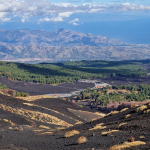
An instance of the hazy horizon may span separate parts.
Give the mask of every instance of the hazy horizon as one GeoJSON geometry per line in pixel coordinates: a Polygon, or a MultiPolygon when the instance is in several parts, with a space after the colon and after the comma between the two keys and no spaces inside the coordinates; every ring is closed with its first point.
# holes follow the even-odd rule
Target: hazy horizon
{"type": "Polygon", "coordinates": [[[145,44],[150,44],[150,1],[146,0],[124,0],[126,1],[102,0],[100,2],[97,0],[64,0],[63,3],[59,0],[34,0],[31,2],[27,0],[0,0],[0,29],[18,29],[27,28],[33,30],[40,30],[53,31],[62,28],[78,32],[86,33],[84,34],[90,33],[97,36],[98,35],[107,36],[112,38],[119,39],[124,42],[130,43],[145,44]]]}

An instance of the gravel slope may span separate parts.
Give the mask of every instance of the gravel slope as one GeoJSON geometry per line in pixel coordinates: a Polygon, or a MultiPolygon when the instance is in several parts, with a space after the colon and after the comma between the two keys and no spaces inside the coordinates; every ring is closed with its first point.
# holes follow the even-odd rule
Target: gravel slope
{"type": "MultiPolygon", "coordinates": [[[[110,149],[109,148],[114,145],[119,145],[126,141],[131,137],[135,137],[135,141],[140,141],[145,142],[145,145],[141,145],[132,147],[126,149],[130,149],[141,150],[150,149],[150,125],[149,127],[150,121],[150,105],[146,104],[144,109],[137,107],[113,114],[110,114],[109,116],[93,121],[82,124],[76,125],[63,130],[56,130],[50,134],[45,134],[51,130],[45,129],[40,132],[34,132],[41,123],[34,121],[34,126],[32,120],[27,120],[23,117],[11,113],[4,110],[0,109],[1,118],[0,123],[0,147],[8,147],[8,144],[13,144],[15,150],[18,147],[23,147],[29,150],[49,150],[47,149],[54,150],[60,150],[62,149],[67,150],[84,149],[88,150],[92,150],[92,148],[104,150],[110,149]],[[80,134],[73,136],[69,138],[64,138],[65,133],[71,130],[79,130],[80,134]],[[88,141],[82,144],[77,144],[77,141],[80,136],[85,136],[88,141]],[[23,130],[15,130],[14,127],[10,123],[3,120],[4,119],[10,119],[18,125],[15,126],[23,130]],[[88,130],[101,123],[103,123],[101,126],[106,128],[94,130],[88,130]],[[107,131],[118,130],[117,132],[110,133],[102,136],[102,132],[107,131]],[[25,128],[22,124],[29,125],[33,128],[25,128]],[[11,127],[14,129],[7,129],[11,127]],[[125,123],[121,125],[121,123],[125,123]]],[[[0,104],[5,104],[17,107],[28,108],[29,110],[29,106],[24,106],[21,100],[17,100],[17,99],[1,95],[0,96],[0,104]]],[[[65,110],[66,105],[71,105],[76,109],[71,103],[67,102],[61,105],[61,103],[56,101],[57,106],[62,106],[61,113],[65,110]]],[[[40,104],[42,100],[40,100],[36,103],[40,104]]],[[[55,103],[51,103],[53,108],[55,103]]],[[[46,123],[42,125],[49,126],[46,123]]],[[[48,107],[50,109],[50,102],[48,107]]],[[[64,111],[66,114],[67,116],[67,112],[64,111]]],[[[31,109],[36,109],[35,107],[31,109]]],[[[49,103],[45,103],[45,105],[49,103]]],[[[44,99],[43,102],[44,105],[44,99]]]]}

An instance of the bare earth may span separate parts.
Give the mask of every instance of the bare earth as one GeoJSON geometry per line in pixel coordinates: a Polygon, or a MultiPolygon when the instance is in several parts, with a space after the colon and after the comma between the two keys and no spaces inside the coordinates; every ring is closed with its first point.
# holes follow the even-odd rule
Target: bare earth
{"type": "MultiPolygon", "coordinates": [[[[95,149],[106,150],[115,145],[120,145],[127,141],[130,137],[134,137],[135,141],[139,141],[143,143],[139,145],[135,145],[124,149],[139,150],[146,150],[150,149],[150,105],[148,101],[143,107],[135,105],[142,105],[146,102],[132,104],[127,102],[121,102],[125,104],[120,105],[116,104],[108,104],[108,109],[112,107],[117,107],[118,108],[116,112],[111,112],[109,115],[103,116],[98,115],[96,110],[84,107],[82,108],[73,103],[62,100],[55,98],[42,98],[37,100],[31,101],[33,100],[28,101],[0,94],[0,149],[17,150],[22,150],[20,149],[29,150],[60,150],[62,149],[67,150],[78,149],[91,150],[95,149]],[[65,139],[64,134],[68,131],[72,130],[77,130],[81,133],[65,139]],[[87,138],[86,142],[82,144],[78,144],[77,141],[80,136],[83,136],[87,138]],[[124,107],[120,106],[130,107],[131,108],[121,111],[124,107]],[[102,125],[98,128],[94,130],[95,125],[96,126],[100,124],[102,125]],[[94,120],[100,117],[100,119],[94,120]],[[105,134],[104,132],[109,132],[105,134]]],[[[21,92],[30,92],[30,95],[38,95],[47,92],[53,92],[61,90],[63,92],[73,91],[76,89],[82,88],[84,89],[91,86],[93,87],[93,84],[82,83],[78,83],[62,84],[56,86],[23,82],[11,81],[3,77],[0,77],[0,82],[7,85],[10,88],[15,89],[21,92]]],[[[108,78],[104,79],[100,79],[101,81],[112,84],[116,85],[130,84],[134,84],[138,85],[142,83],[150,84],[150,77],[136,78],[128,78],[118,77],[115,79],[108,78]]]]}
{"type": "Polygon", "coordinates": [[[91,150],[95,149],[104,150],[110,150],[111,147],[115,145],[122,145],[125,141],[127,145],[132,145],[132,147],[125,148],[123,149],[130,150],[146,150],[150,149],[150,110],[150,104],[146,104],[141,107],[137,106],[123,111],[113,112],[106,116],[97,120],[90,121],[85,123],[82,119],[76,116],[65,108],[70,108],[75,110],[79,113],[81,111],[87,111],[87,109],[81,108],[69,102],[64,101],[60,102],[59,99],[43,99],[31,102],[29,104],[35,104],[36,106],[25,105],[23,100],[21,100],[6,96],[0,94],[0,104],[4,106],[0,108],[0,149],[9,150],[48,150],[76,150],[74,149],[91,150]],[[44,116],[42,116],[41,120],[35,121],[34,116],[37,112],[46,113],[46,114],[54,116],[70,124],[74,124],[74,126],[67,127],[65,124],[61,125],[55,125],[50,123],[42,122],[44,116]],[[26,116],[12,112],[12,109],[7,110],[7,106],[14,108],[18,108],[17,111],[29,110],[26,116]],[[79,131],[79,134],[66,138],[64,136],[66,132],[71,130],[75,130],[79,131]],[[82,136],[87,137],[87,142],[80,144],[77,143],[78,138],[82,136]],[[134,137],[136,142],[133,145],[127,142],[130,137],[134,137]],[[37,105],[42,106],[37,108],[37,105]],[[80,122],[76,122],[76,120],[80,121],[80,122]],[[140,145],[136,145],[137,142],[140,145]],[[95,127],[99,125],[96,129],[95,127]],[[79,112],[76,110],[80,110],[79,112]],[[83,121],[82,125],[81,121],[83,121]]]}

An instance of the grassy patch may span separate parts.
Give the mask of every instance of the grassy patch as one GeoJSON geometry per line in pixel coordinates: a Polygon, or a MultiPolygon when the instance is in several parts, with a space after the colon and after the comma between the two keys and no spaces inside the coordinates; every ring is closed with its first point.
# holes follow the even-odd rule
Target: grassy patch
{"type": "Polygon", "coordinates": [[[119,145],[115,145],[109,148],[109,150],[119,150],[131,147],[140,145],[144,145],[147,143],[139,141],[135,141],[133,142],[124,142],[123,144],[119,145]]]}

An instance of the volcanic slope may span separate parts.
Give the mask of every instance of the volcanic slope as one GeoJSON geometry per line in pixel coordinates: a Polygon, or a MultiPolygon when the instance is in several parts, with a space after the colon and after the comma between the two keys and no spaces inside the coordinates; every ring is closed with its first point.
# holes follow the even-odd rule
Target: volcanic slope
{"type": "Polygon", "coordinates": [[[92,111],[91,109],[87,108],[82,108],[70,102],[55,98],[45,98],[32,101],[24,100],[17,98],[0,94],[0,112],[1,110],[0,118],[1,120],[6,122],[10,124],[11,125],[31,125],[31,127],[39,129],[39,127],[43,126],[47,126],[46,130],[47,129],[51,129],[56,130],[59,128],[66,128],[70,126],[72,126],[76,124],[87,122],[87,120],[82,117],[80,117],[80,114],[76,115],[70,112],[69,109],[78,110],[83,111],[88,113],[93,114],[93,118],[97,118],[102,116],[100,114],[96,115],[94,110],[92,111]]]}
{"type": "Polygon", "coordinates": [[[66,131],[78,130],[81,134],[68,138],[66,138],[63,146],[66,146],[66,149],[72,149],[70,148],[79,149],[93,149],[91,148],[100,149],[104,149],[102,150],[109,149],[117,150],[124,149],[130,149],[134,150],[149,149],[150,147],[150,126],[149,128],[150,120],[150,104],[146,104],[144,105],[135,107],[130,109],[126,108],[121,110],[122,111],[117,111],[111,112],[104,117],[97,120],[90,121],[89,123],[86,123],[82,125],[77,125],[69,128],[61,133],[57,134],[63,136],[66,131]],[[81,136],[83,136],[87,138],[87,142],[86,142],[82,144],[77,144],[77,139],[81,136]],[[130,137],[133,137],[134,141],[133,143],[128,141],[130,141],[130,137]]]}
{"type": "Polygon", "coordinates": [[[4,77],[0,77],[0,84],[5,84],[8,88],[19,91],[20,92],[28,93],[30,95],[36,95],[51,94],[60,93],[64,94],[80,90],[81,89],[86,89],[88,87],[92,87],[90,88],[94,87],[94,84],[92,83],[83,83],[79,82],[73,83],[67,83],[59,84],[55,86],[48,84],[39,84],[32,82],[18,81],[14,81],[7,79],[9,78],[4,77]]]}
{"type": "MultiPolygon", "coordinates": [[[[65,119],[67,111],[65,113],[64,119],[66,123],[62,125],[57,124],[54,128],[51,123],[42,122],[43,118],[41,118],[41,121],[36,121],[31,113],[34,109],[34,113],[39,112],[48,114],[48,110],[44,110],[44,106],[38,107],[30,104],[34,102],[25,102],[21,100],[6,96],[0,95],[0,103],[2,107],[0,109],[1,113],[0,128],[0,147],[8,147],[8,145],[12,144],[16,147],[23,147],[27,149],[35,150],[39,149],[46,150],[50,149],[55,150],[66,149],[64,150],[81,149],[90,149],[88,150],[97,149],[105,150],[110,149],[138,149],[150,149],[150,104],[146,104],[142,106],[137,106],[130,109],[124,109],[120,111],[111,112],[104,117],[99,119],[90,121],[83,124],[77,124],[71,127],[71,120],[70,122],[65,119]],[[10,107],[19,108],[16,110],[29,110],[27,114],[31,116],[29,119],[28,116],[20,115],[13,113],[14,109],[11,109],[10,107]],[[79,136],[81,140],[77,142],[79,136]],[[79,142],[83,142],[82,144],[78,144],[79,142]],[[9,111],[7,108],[9,105],[9,111]],[[67,131],[71,131],[71,133],[67,131]],[[80,136],[86,137],[84,138],[80,136]],[[25,104],[22,103],[29,103],[25,104]]],[[[67,104],[62,106],[64,108],[72,104],[68,102],[63,102],[67,104]]],[[[53,115],[54,117],[58,117],[60,124],[62,118],[53,115]]],[[[40,105],[40,100],[36,102],[36,105],[40,105]]],[[[81,119],[75,118],[72,114],[72,118],[82,121],[81,119]]],[[[52,109],[49,104],[46,108],[52,109]]],[[[43,104],[47,105],[46,104],[45,100],[43,100],[43,104]]],[[[61,103],[55,103],[61,106],[61,103]]],[[[55,118],[51,119],[56,122],[55,118]]],[[[84,108],[80,109],[84,111],[84,108]]]]}

